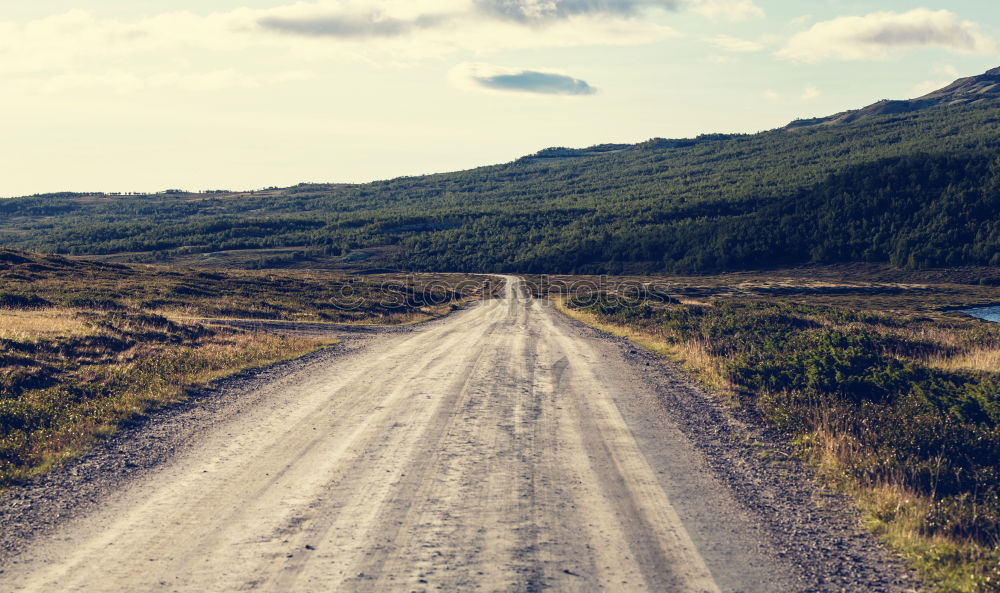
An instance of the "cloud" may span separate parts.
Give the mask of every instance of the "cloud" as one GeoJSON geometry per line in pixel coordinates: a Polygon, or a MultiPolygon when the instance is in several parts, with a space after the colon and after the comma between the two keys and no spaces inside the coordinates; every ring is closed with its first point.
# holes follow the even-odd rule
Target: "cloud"
{"type": "Polygon", "coordinates": [[[928,47],[938,47],[962,54],[996,54],[1000,51],[996,42],[981,31],[976,23],[961,20],[956,14],[946,10],[915,9],[904,13],[878,12],[863,16],[849,16],[818,23],[806,31],[794,35],[782,49],[776,53],[779,57],[802,62],[817,62],[825,60],[874,60],[887,59],[906,51],[928,47]]]}
{"type": "Polygon", "coordinates": [[[957,68],[951,64],[938,64],[932,67],[931,72],[936,78],[926,80],[914,86],[913,92],[915,96],[920,97],[938,90],[960,78],[961,74],[957,68]]]}
{"type": "Polygon", "coordinates": [[[718,35],[705,40],[709,43],[724,50],[736,53],[750,53],[762,51],[766,46],[761,43],[725,35],[718,35]]]}
{"type": "Polygon", "coordinates": [[[446,0],[437,3],[426,0],[376,0],[365,2],[358,0],[346,0],[337,3],[297,4],[272,10],[299,13],[293,17],[271,15],[260,18],[257,23],[265,29],[308,36],[335,37],[392,37],[423,29],[439,28],[455,20],[466,26],[479,21],[498,21],[538,27],[582,17],[613,17],[639,20],[649,10],[674,11],[688,10],[716,19],[737,20],[762,16],[764,12],[750,0],[446,0]]]}
{"type": "Polygon", "coordinates": [[[541,28],[503,19],[485,17],[475,12],[471,0],[339,0],[332,2],[290,4],[266,9],[243,8],[204,15],[184,11],[163,13],[136,19],[101,18],[82,9],[23,23],[0,22],[0,80],[62,77],[114,81],[115,88],[138,88],[142,85],[120,84],[124,77],[106,75],[110,71],[131,71],[141,79],[160,72],[178,71],[172,62],[182,55],[198,70],[199,56],[266,50],[278,59],[283,54],[296,60],[296,65],[342,59],[367,60],[374,64],[398,65],[425,59],[438,59],[464,52],[488,53],[514,49],[644,44],[678,35],[672,28],[644,19],[620,16],[580,15],[547,23],[541,28]]]}
{"type": "Polygon", "coordinates": [[[822,92],[817,88],[813,86],[808,86],[797,96],[791,93],[785,94],[776,91],[772,89],[767,89],[763,91],[762,96],[769,101],[781,104],[789,104],[799,102],[810,101],[816,99],[822,95],[822,92]]]}
{"type": "Polygon", "coordinates": [[[319,37],[354,38],[377,37],[392,37],[407,34],[416,30],[434,28],[449,20],[444,15],[421,15],[416,18],[407,20],[388,17],[376,12],[363,15],[335,15],[306,18],[285,18],[272,16],[262,18],[257,22],[262,28],[278,32],[319,37]]]}
{"type": "Polygon", "coordinates": [[[453,84],[463,89],[505,93],[515,93],[539,95],[585,96],[594,94],[598,91],[587,82],[556,71],[533,70],[508,68],[486,64],[474,64],[466,63],[458,66],[452,70],[451,76],[453,84]]]}
{"type": "Polygon", "coordinates": [[[115,68],[127,68],[143,59],[147,67],[163,69],[153,61],[183,52],[233,53],[263,49],[275,53],[284,52],[299,60],[368,59],[374,63],[391,64],[433,58],[437,59],[464,52],[487,53],[513,49],[645,44],[677,35],[676,31],[649,16],[651,11],[691,11],[709,15],[728,7],[733,15],[752,5],[752,0],[317,0],[259,8],[238,8],[205,15],[183,10],[160,13],[138,18],[101,18],[92,12],[79,9],[23,23],[0,22],[0,75],[86,72],[94,75],[115,68]]]}
{"type": "Polygon", "coordinates": [[[751,0],[686,0],[685,6],[695,12],[714,20],[742,21],[761,18],[765,17],[765,12],[751,0]]]}
{"type": "Polygon", "coordinates": [[[186,72],[163,72],[147,76],[140,76],[131,72],[118,69],[93,74],[83,73],[70,73],[58,75],[48,80],[40,89],[48,93],[58,93],[91,87],[108,88],[117,93],[127,93],[150,89],[162,90],[171,89],[193,92],[208,92],[231,89],[256,89],[271,85],[310,80],[317,78],[315,73],[307,71],[288,71],[266,76],[252,75],[229,69],[198,73],[186,72]]]}
{"type": "Polygon", "coordinates": [[[659,8],[672,11],[679,9],[685,0],[474,0],[475,7],[484,14],[521,22],[540,22],[563,19],[582,14],[610,14],[631,16],[646,8],[659,8]]]}
{"type": "Polygon", "coordinates": [[[503,51],[564,47],[591,47],[641,45],[680,35],[651,12],[685,11],[709,15],[727,6],[736,14],[754,3],[750,0],[312,0],[287,3],[266,8],[245,7],[205,14],[180,10],[133,18],[108,18],[91,11],[79,9],[25,22],[0,22],[0,81],[30,89],[65,89],[104,86],[120,92],[139,91],[150,88],[157,76],[177,76],[172,83],[193,90],[240,88],[272,84],[272,76],[284,70],[303,68],[321,70],[308,64],[346,60],[390,67],[405,67],[422,60],[443,59],[462,54],[486,55],[503,51]],[[269,55],[268,60],[255,60],[255,66],[236,73],[214,70],[240,62],[240,54],[269,55]]]}

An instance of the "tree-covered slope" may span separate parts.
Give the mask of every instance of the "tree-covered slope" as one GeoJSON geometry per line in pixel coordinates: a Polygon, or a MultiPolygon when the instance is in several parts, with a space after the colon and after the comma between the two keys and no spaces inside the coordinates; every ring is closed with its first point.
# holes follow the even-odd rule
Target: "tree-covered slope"
{"type": "Polygon", "coordinates": [[[507,164],[445,174],[403,178],[361,185],[306,185],[260,192],[129,196],[63,194],[0,200],[0,245],[50,252],[99,255],[122,254],[140,262],[222,252],[291,249],[297,254],[269,262],[308,265],[358,259],[376,253],[377,265],[422,270],[543,272],[708,271],[815,262],[874,261],[913,267],[949,265],[1000,265],[1000,196],[1000,101],[988,96],[972,103],[942,104],[901,114],[877,115],[835,125],[799,127],[750,135],[711,135],[688,140],[652,140],[636,145],[605,145],[583,150],[549,149],[507,164]]]}

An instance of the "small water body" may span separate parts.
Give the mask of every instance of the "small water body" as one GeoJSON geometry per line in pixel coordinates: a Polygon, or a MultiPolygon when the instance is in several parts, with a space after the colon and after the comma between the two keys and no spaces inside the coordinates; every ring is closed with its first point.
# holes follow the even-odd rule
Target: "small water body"
{"type": "Polygon", "coordinates": [[[1000,307],[988,307],[984,308],[980,308],[965,310],[964,312],[972,316],[994,322],[1000,322],[1000,307]]]}

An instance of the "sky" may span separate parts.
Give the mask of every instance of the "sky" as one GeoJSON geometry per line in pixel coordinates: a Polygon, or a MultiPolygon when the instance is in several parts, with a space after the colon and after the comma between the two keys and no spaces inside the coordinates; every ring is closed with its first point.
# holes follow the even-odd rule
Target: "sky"
{"type": "Polygon", "coordinates": [[[826,0],[430,0],[93,0],[35,0],[2,5],[0,20],[0,197],[60,191],[147,192],[165,190],[251,189],[308,182],[360,182],[507,162],[550,146],[576,147],[723,132],[752,133],[779,127],[796,118],[823,116],[888,98],[913,98],[960,78],[1000,66],[1000,3],[977,0],[878,1],[826,0]]]}

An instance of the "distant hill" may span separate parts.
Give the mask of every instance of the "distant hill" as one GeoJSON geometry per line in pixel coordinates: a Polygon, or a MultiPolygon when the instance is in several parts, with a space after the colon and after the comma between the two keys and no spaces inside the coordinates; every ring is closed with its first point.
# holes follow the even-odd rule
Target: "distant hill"
{"type": "Polygon", "coordinates": [[[994,68],[981,75],[960,79],[950,85],[919,98],[907,100],[883,100],[861,109],[842,112],[831,116],[793,121],[787,128],[796,128],[820,125],[836,125],[857,122],[881,116],[902,114],[942,106],[966,105],[997,101],[1000,96],[1000,68],[994,68]]]}
{"type": "Polygon", "coordinates": [[[553,148],[504,164],[451,173],[402,178],[357,185],[309,184],[251,192],[176,193],[130,196],[71,193],[0,200],[0,245],[53,253],[95,255],[119,261],[170,261],[214,267],[328,267],[488,272],[584,273],[665,272],[696,273],[818,263],[876,262],[911,268],[969,265],[1000,267],[1000,103],[994,100],[998,70],[954,84],[911,102],[885,103],[818,122],[750,135],[708,134],[691,139],[654,139],[634,145],[601,145],[584,149],[553,148]]]}

